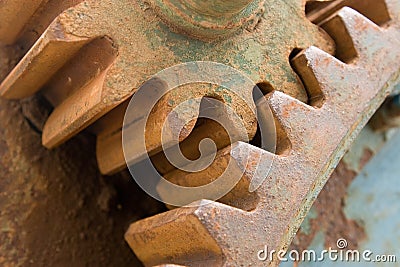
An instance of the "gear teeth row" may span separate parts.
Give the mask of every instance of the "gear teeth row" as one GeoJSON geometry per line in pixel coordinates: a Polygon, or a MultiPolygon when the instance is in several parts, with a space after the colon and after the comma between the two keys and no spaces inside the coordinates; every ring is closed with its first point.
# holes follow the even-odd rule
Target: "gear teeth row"
{"type": "MultiPolygon", "coordinates": [[[[308,48],[294,59],[294,65],[311,95],[316,94],[321,99],[314,106],[310,106],[280,92],[275,92],[266,96],[268,103],[289,139],[292,146],[288,155],[273,155],[247,144],[237,144],[241,146],[245,146],[264,161],[275,160],[266,182],[255,192],[257,204],[232,207],[234,202],[228,194],[223,202],[229,205],[212,202],[197,208],[179,208],[132,224],[126,235],[126,239],[139,258],[148,266],[166,262],[191,266],[207,266],[209,260],[215,261],[216,265],[231,266],[258,266],[257,251],[267,246],[271,250],[279,251],[288,247],[303,219],[328,178],[352,141],[393,88],[400,80],[400,37],[397,25],[380,28],[366,18],[350,8],[343,8],[323,23],[323,27],[329,31],[337,41],[350,39],[357,56],[347,64],[314,47],[308,48]]],[[[214,178],[207,175],[201,175],[187,179],[190,175],[175,171],[166,175],[168,179],[189,186],[198,183],[201,178],[205,184],[214,178]]],[[[243,197],[245,204],[247,188],[239,185],[229,194],[243,197]]],[[[243,166],[230,154],[225,152],[220,155],[225,158],[224,162],[234,160],[239,168],[243,166]]],[[[218,174],[224,166],[215,163],[208,172],[218,174]]],[[[390,10],[398,15],[400,10],[394,1],[387,1],[390,7],[397,6],[390,10]]],[[[273,259],[270,266],[278,266],[278,259],[273,259]]],[[[246,166],[248,174],[252,172],[252,166],[246,166]]],[[[243,180],[248,183],[245,174],[243,180]]]]}
{"type": "MultiPolygon", "coordinates": [[[[28,12],[24,12],[20,27],[16,30],[11,26],[7,28],[18,34],[10,38],[0,37],[0,41],[24,47],[34,43],[17,65],[0,85],[0,96],[10,99],[18,99],[28,97],[42,90],[42,92],[55,108],[44,126],[42,140],[44,146],[51,148],[57,146],[99,118],[122,101],[115,103],[107,109],[98,107],[103,100],[103,86],[104,78],[108,68],[114,61],[119,53],[111,40],[105,36],[95,35],[82,37],[72,33],[71,29],[57,16],[69,7],[79,4],[83,0],[69,0],[60,4],[53,0],[46,1],[33,1],[27,5],[32,9],[28,12]],[[44,33],[36,40],[32,39],[32,32],[40,31],[43,27],[44,33]],[[33,25],[36,21],[37,25],[33,25]]],[[[9,23],[15,20],[15,8],[20,7],[25,10],[25,4],[20,1],[6,1],[0,8],[0,12],[5,13],[9,23]]]]}
{"type": "Polygon", "coordinates": [[[259,31],[246,32],[211,45],[206,42],[200,42],[172,32],[162,23],[155,11],[146,9],[137,1],[128,0],[105,2],[89,0],[68,0],[61,3],[57,0],[32,0],[28,4],[20,0],[7,0],[0,3],[0,13],[6,22],[0,26],[0,42],[20,47],[27,53],[0,86],[0,96],[13,99],[27,97],[39,91],[51,102],[55,109],[44,126],[42,144],[51,149],[63,143],[87,127],[98,136],[97,153],[99,165],[102,173],[111,174],[126,167],[122,153],[121,140],[121,123],[117,124],[107,118],[112,118],[120,122],[124,115],[125,103],[141,85],[159,71],[178,63],[199,60],[206,60],[219,62],[227,61],[235,68],[250,75],[256,82],[267,82],[288,94],[305,101],[307,96],[302,87],[297,81],[295,72],[289,67],[289,54],[297,43],[303,47],[317,45],[330,53],[334,53],[334,44],[327,34],[321,31],[301,14],[293,12],[290,5],[276,3],[269,5],[272,10],[288,9],[289,18],[296,21],[296,32],[301,32],[301,36],[289,36],[286,31],[274,32],[275,37],[273,41],[280,50],[266,58],[270,43],[263,37],[270,35],[271,30],[266,20],[277,20],[273,15],[258,24],[259,31]],[[244,61],[238,61],[236,51],[243,55],[248,49],[256,51],[250,59],[243,57],[244,61]],[[269,70],[274,68],[278,61],[283,74],[270,77],[269,70]],[[183,53],[178,51],[192,42],[197,48],[183,53]],[[19,15],[14,12],[23,8],[19,15]]]}
{"type": "MultiPolygon", "coordinates": [[[[396,0],[377,0],[377,9],[365,10],[371,21],[350,8],[338,9],[345,5],[357,7],[361,1],[343,0],[332,9],[338,13],[326,12],[312,14],[316,22],[331,35],[337,45],[336,59],[329,54],[336,50],[330,37],[292,7],[298,5],[298,0],[273,1],[254,31],[248,31],[210,45],[172,32],[161,21],[154,10],[143,9],[138,1],[122,0],[114,1],[74,0],[67,1],[49,0],[37,1],[5,0],[0,5],[0,16],[5,21],[0,26],[0,42],[29,49],[16,67],[0,85],[0,95],[9,98],[26,97],[40,91],[55,108],[43,130],[43,144],[50,149],[57,146],[87,127],[98,136],[97,155],[101,172],[109,174],[126,167],[121,144],[123,118],[129,99],[141,85],[159,71],[178,63],[195,60],[226,61],[259,83],[268,83],[276,91],[267,95],[266,99],[274,113],[278,129],[278,151],[274,154],[245,143],[225,144],[222,139],[216,161],[210,167],[205,175],[184,173],[171,168],[162,157],[156,160],[161,173],[168,179],[182,185],[193,186],[210,182],[219,174],[229,160],[233,160],[242,179],[232,191],[218,202],[200,201],[201,206],[194,208],[180,208],[132,224],[125,236],[130,246],[146,266],[169,263],[193,266],[238,266],[259,265],[256,252],[265,247],[278,250],[287,248],[305,215],[322,187],[355,136],[365,124],[399,80],[400,44],[400,2],[396,0]],[[254,162],[262,164],[274,163],[264,183],[255,192],[248,192],[253,180],[263,180],[254,162]],[[269,26],[290,19],[293,29],[281,24],[276,31],[269,26]],[[289,62],[289,56],[295,47],[306,49],[289,62]],[[249,151],[255,161],[243,162],[243,151],[249,151]],[[296,80],[296,72],[305,86],[306,92],[296,80]],[[281,72],[271,75],[278,65],[281,72]],[[246,55],[237,61],[238,54],[246,55]],[[15,13],[16,8],[21,8],[19,14],[15,13]],[[278,11],[283,17],[276,18],[278,11]],[[271,53],[270,46],[276,50],[271,53]]],[[[193,129],[194,139],[209,133],[204,129],[193,129]]],[[[249,137],[254,136],[254,127],[248,127],[249,137]]],[[[273,259],[271,266],[279,265],[277,259],[273,259]]]]}

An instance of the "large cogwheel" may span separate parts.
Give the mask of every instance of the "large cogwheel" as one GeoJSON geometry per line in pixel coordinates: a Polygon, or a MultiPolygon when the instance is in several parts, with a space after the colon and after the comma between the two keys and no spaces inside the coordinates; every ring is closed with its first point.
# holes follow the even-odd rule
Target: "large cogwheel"
{"type": "MultiPolygon", "coordinates": [[[[55,107],[43,127],[42,143],[49,149],[56,147],[86,128],[97,135],[97,157],[101,173],[110,174],[126,168],[122,138],[124,117],[132,97],[141,89],[158,91],[160,84],[146,82],[165,69],[187,62],[218,62],[235,69],[253,81],[263,93],[261,97],[272,111],[276,132],[276,145],[273,151],[259,147],[257,121],[242,101],[255,98],[252,90],[244,90],[242,99],[232,92],[206,83],[178,85],[175,91],[165,94],[159,103],[151,108],[145,130],[147,151],[158,172],[167,180],[183,187],[197,187],[217,179],[230,163],[235,165],[232,175],[240,181],[231,191],[215,201],[197,200],[194,205],[176,209],[132,224],[124,237],[144,265],[175,264],[194,266],[258,266],[257,250],[266,247],[277,251],[286,249],[321,189],[352,141],[400,80],[400,2],[396,0],[339,0],[323,1],[287,0],[283,1],[263,0],[134,0],[70,0],[66,1],[50,0],[5,0],[0,3],[0,42],[13,48],[19,62],[0,85],[0,96],[11,99],[25,98],[39,92],[55,107]],[[191,99],[203,99],[207,97],[220,100],[242,119],[246,138],[228,139],[223,129],[211,121],[189,120],[182,124],[182,112],[178,113],[180,104],[191,99]],[[178,137],[184,156],[199,157],[197,149],[203,138],[212,138],[217,150],[213,162],[200,172],[190,172],[170,164],[163,150],[162,128],[166,120],[171,134],[179,130],[178,137]],[[249,190],[254,179],[263,182],[253,190],[249,190]],[[268,165],[268,175],[257,170],[268,165]]],[[[203,102],[194,102],[193,107],[200,113],[203,102]]],[[[278,258],[270,259],[271,266],[279,265],[278,258]]],[[[135,164],[143,158],[138,154],[135,164]]]]}

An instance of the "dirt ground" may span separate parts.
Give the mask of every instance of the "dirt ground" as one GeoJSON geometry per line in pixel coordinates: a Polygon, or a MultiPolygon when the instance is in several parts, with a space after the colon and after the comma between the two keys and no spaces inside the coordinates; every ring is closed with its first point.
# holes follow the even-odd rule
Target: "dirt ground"
{"type": "MultiPolygon", "coordinates": [[[[124,233],[131,222],[163,211],[164,207],[149,197],[139,189],[127,173],[123,173],[110,177],[106,177],[99,174],[95,157],[95,137],[87,133],[81,134],[63,146],[50,151],[41,146],[41,126],[50,110],[43,105],[41,97],[36,97],[23,101],[7,101],[0,98],[0,266],[141,266],[123,239],[124,233]]],[[[4,53],[10,55],[12,51],[0,47],[0,81],[16,61],[5,58],[4,53]]]]}
{"type": "Polygon", "coordinates": [[[100,176],[96,166],[94,137],[87,134],[83,134],[59,148],[49,152],[41,146],[40,134],[23,115],[20,103],[0,100],[0,251],[0,266],[141,266],[122,238],[130,222],[160,212],[162,207],[142,192],[125,172],[112,177],[100,176]]]}

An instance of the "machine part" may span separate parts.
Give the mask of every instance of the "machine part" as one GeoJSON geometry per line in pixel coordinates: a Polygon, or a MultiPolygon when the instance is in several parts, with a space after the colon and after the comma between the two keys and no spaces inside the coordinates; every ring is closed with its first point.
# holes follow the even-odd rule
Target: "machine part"
{"type": "Polygon", "coordinates": [[[149,1],[150,6],[160,14],[162,19],[173,29],[199,39],[209,40],[218,39],[231,35],[240,29],[245,27],[250,28],[254,28],[261,18],[267,6],[265,0],[240,0],[236,1],[222,0],[213,1],[191,0],[186,1],[176,0],[168,0],[166,1],[154,0],[149,1]]]}
{"type": "MultiPolygon", "coordinates": [[[[163,16],[159,9],[145,2],[119,1],[83,1],[59,15],[0,86],[1,95],[10,98],[25,97],[41,90],[55,107],[43,130],[43,144],[48,147],[55,147],[114,109],[90,128],[99,136],[98,149],[106,161],[108,154],[117,157],[122,150],[118,145],[124,103],[144,81],[163,68],[185,61],[208,60],[226,63],[247,74],[268,92],[278,90],[266,96],[281,128],[279,136],[283,153],[276,155],[245,143],[232,144],[238,149],[250,149],[256,158],[274,160],[275,164],[266,182],[253,195],[253,200],[248,202],[246,186],[236,188],[222,203],[203,201],[206,205],[195,208],[180,208],[133,224],[126,234],[126,239],[140,259],[148,266],[167,263],[194,265],[258,265],[256,251],[265,246],[278,250],[287,247],[313,201],[341,157],[355,136],[399,80],[399,3],[393,0],[381,1],[388,16],[380,22],[367,15],[382,28],[348,7],[329,17],[320,12],[312,21],[322,20],[321,25],[337,43],[336,59],[325,52],[334,53],[334,46],[331,38],[307,20],[304,13],[305,1],[272,1],[265,4],[265,12],[255,24],[241,23],[234,30],[226,29],[225,39],[209,42],[189,38],[174,32],[186,29],[178,29],[163,16]],[[290,55],[304,48],[308,48],[289,62],[290,55]],[[304,85],[298,81],[296,71],[304,85]]],[[[237,162],[238,167],[245,170],[244,183],[247,174],[253,172],[251,164],[243,167],[239,153],[235,155],[221,153],[220,157],[237,162]]],[[[18,45],[29,46],[22,29],[18,37],[2,40],[18,45]]],[[[121,168],[121,161],[115,160],[103,172],[112,172],[121,168]]],[[[191,181],[178,181],[176,174],[167,168],[164,172],[178,183],[190,185],[191,181]]],[[[10,13],[11,1],[6,1],[0,11],[11,17],[10,13]]],[[[31,12],[23,12],[23,21],[33,21],[31,12]]],[[[367,10],[377,17],[384,16],[379,9],[367,10]]],[[[193,31],[192,37],[203,38],[204,31],[193,31]]],[[[224,166],[216,163],[209,171],[213,173],[224,166]]],[[[206,183],[213,179],[212,175],[199,177],[206,183]]],[[[196,131],[192,124],[187,130],[196,131]]],[[[275,258],[270,264],[279,264],[275,258]]],[[[46,10],[44,3],[39,10],[46,10]]]]}
{"type": "Polygon", "coordinates": [[[0,17],[2,18],[2,22],[0,26],[0,42],[9,45],[18,44],[24,53],[31,47],[54,19],[58,15],[63,11],[83,1],[84,0],[66,0],[61,2],[56,0],[34,0],[30,1],[18,0],[5,0],[0,3],[0,17]]]}
{"type": "MultiPolygon", "coordinates": [[[[97,1],[87,0],[75,5],[60,14],[48,27],[15,68],[0,86],[0,94],[7,98],[21,98],[29,96],[42,89],[43,93],[55,107],[43,129],[43,143],[47,148],[52,148],[62,143],[125,101],[138,89],[140,85],[161,70],[182,62],[204,60],[226,63],[246,74],[257,83],[268,85],[267,90],[274,88],[306,102],[307,94],[290,65],[289,56],[294,49],[316,46],[330,53],[334,53],[334,45],[330,37],[307,19],[304,14],[305,1],[296,0],[268,3],[268,8],[254,28],[249,27],[241,30],[229,38],[213,42],[200,41],[171,31],[159,17],[158,11],[146,2],[136,1],[97,1]],[[281,23],[292,20],[291,24],[281,23]],[[278,27],[270,27],[270,25],[281,25],[278,27]]],[[[94,131],[99,137],[98,150],[100,166],[109,165],[101,169],[105,174],[117,171],[125,164],[114,147],[121,148],[119,128],[123,125],[112,122],[98,122],[101,126],[94,126],[94,131]],[[102,162],[116,162],[113,164],[106,164],[102,162]]],[[[11,3],[5,2],[2,6],[2,11],[9,17],[13,16],[11,3]]],[[[23,31],[16,44],[26,46],[23,31]]],[[[42,4],[41,12],[46,12],[46,5],[42,4]]],[[[32,20],[27,13],[24,21],[32,20]]],[[[191,1],[192,5],[198,5],[199,1],[191,1]]],[[[124,108],[117,108],[120,112],[124,108]]]]}
{"type": "MultiPolygon", "coordinates": [[[[0,181],[0,266],[142,266],[122,239],[128,223],[136,219],[150,216],[165,210],[161,203],[154,201],[138,188],[130,179],[129,174],[121,173],[112,177],[99,175],[95,155],[95,139],[86,132],[56,150],[46,150],[41,144],[40,128],[48,116],[46,107],[40,97],[37,95],[22,102],[0,99],[0,181]],[[121,201],[124,195],[128,201],[121,201]]],[[[13,66],[7,62],[13,62],[7,47],[0,47],[0,77],[4,77],[13,66]]]]}
{"type": "Polygon", "coordinates": [[[319,24],[325,20],[339,10],[345,6],[350,7],[368,17],[378,25],[382,25],[390,20],[390,15],[387,8],[385,1],[381,0],[366,0],[362,1],[354,0],[312,0],[307,2],[306,10],[307,16],[310,20],[317,24],[319,24]]]}
{"type": "MultiPolygon", "coordinates": [[[[164,262],[194,266],[218,265],[229,266],[240,266],[259,265],[257,251],[265,247],[278,251],[287,248],[310,207],[328,178],[355,137],[399,81],[400,70],[398,62],[400,58],[399,15],[400,5],[399,1],[386,1],[392,20],[384,27],[379,27],[355,11],[347,7],[340,10],[321,25],[338,43],[338,53],[345,63],[314,47],[309,48],[293,59],[293,64],[309,92],[320,92],[319,100],[314,102],[314,106],[307,105],[280,92],[274,92],[266,96],[275,115],[290,141],[291,147],[289,154],[285,156],[276,155],[244,143],[239,143],[234,146],[251,148],[255,156],[275,162],[265,183],[255,193],[258,200],[255,207],[246,206],[246,202],[242,203],[240,208],[215,202],[211,202],[196,208],[180,208],[132,224],[126,235],[127,241],[147,267],[164,262]],[[349,49],[356,52],[350,57],[349,49]]],[[[248,173],[252,173],[252,165],[243,166],[240,161],[240,157],[227,153],[227,160],[234,160],[239,168],[245,168],[248,173]]],[[[190,180],[180,179],[182,174],[172,175],[176,181],[189,186],[194,184],[190,180]]],[[[208,172],[217,174],[220,167],[216,163],[208,172]]],[[[273,266],[279,265],[278,259],[274,258],[269,264],[273,266]]],[[[211,177],[201,176],[204,180],[206,184],[211,177]]],[[[246,175],[241,179],[246,180],[246,175]]]]}
{"type": "MultiPolygon", "coordinates": [[[[337,167],[318,197],[292,242],[290,250],[303,251],[313,249],[318,253],[323,249],[335,248],[338,238],[346,240],[348,244],[347,250],[358,249],[358,251],[370,250],[377,254],[397,254],[397,260],[399,255],[396,251],[398,239],[397,230],[400,218],[397,214],[400,208],[398,200],[400,188],[395,186],[397,179],[399,156],[398,147],[400,143],[400,134],[398,130],[391,130],[387,132],[375,132],[367,126],[362,131],[337,167]]],[[[309,262],[297,262],[296,265],[289,261],[280,266],[314,266],[309,262]]],[[[324,266],[334,266],[333,262],[324,262],[324,266]]],[[[355,263],[344,263],[340,266],[349,266],[355,263]]],[[[395,262],[389,265],[398,266],[395,262]]]]}

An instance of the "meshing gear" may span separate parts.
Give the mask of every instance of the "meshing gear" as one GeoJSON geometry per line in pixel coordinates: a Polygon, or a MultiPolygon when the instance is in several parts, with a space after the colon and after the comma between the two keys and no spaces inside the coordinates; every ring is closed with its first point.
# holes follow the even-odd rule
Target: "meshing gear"
{"type": "MultiPolygon", "coordinates": [[[[189,84],[167,95],[152,109],[145,129],[147,152],[156,170],[168,181],[184,187],[198,187],[213,182],[232,163],[234,167],[231,172],[239,181],[233,189],[217,201],[200,200],[189,207],[176,209],[132,224],[125,236],[132,249],[146,266],[170,263],[194,266],[258,266],[257,251],[265,246],[278,251],[287,248],[305,215],[336,165],[355,137],[399,81],[400,43],[400,2],[395,0],[363,1],[308,1],[306,14],[306,1],[295,0],[281,1],[258,0],[228,1],[167,0],[133,1],[67,1],[55,8],[40,0],[27,2],[15,0],[0,5],[0,40],[6,44],[23,46],[27,53],[0,86],[1,96],[9,98],[23,98],[40,91],[55,108],[43,128],[43,144],[51,149],[89,126],[97,136],[97,157],[102,173],[114,173],[126,167],[122,144],[123,119],[130,99],[141,86],[158,72],[184,62],[209,61],[225,64],[248,76],[261,90],[265,96],[254,97],[256,102],[263,98],[272,111],[276,130],[276,150],[271,152],[247,140],[257,140],[257,122],[244,105],[233,105],[235,112],[241,116],[248,139],[230,142],[221,126],[209,120],[191,120],[184,125],[179,123],[182,109],[171,117],[170,112],[189,99],[212,97],[226,103],[240,103],[228,91],[209,84],[189,84]],[[217,151],[211,165],[197,173],[181,170],[170,164],[163,151],[164,143],[160,133],[166,123],[157,118],[168,118],[168,131],[180,131],[178,138],[183,155],[192,160],[199,156],[198,146],[204,138],[212,138],[217,151]],[[254,177],[263,182],[253,193],[249,188],[254,177]],[[261,167],[271,168],[267,176],[257,170],[261,167]]],[[[278,266],[278,259],[273,259],[271,265],[278,266]]],[[[254,98],[249,90],[245,99],[254,98]]],[[[202,100],[197,103],[200,115],[202,100]]]]}

